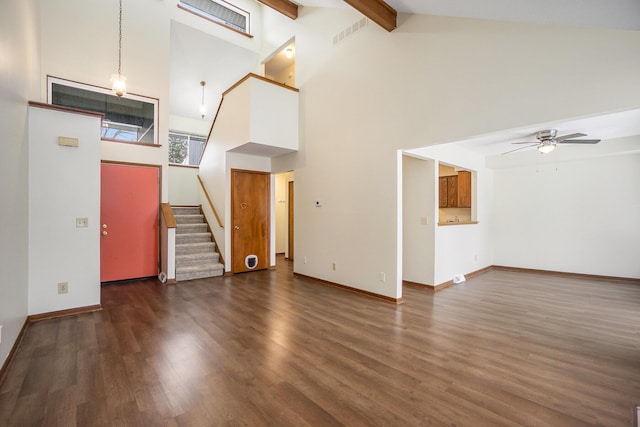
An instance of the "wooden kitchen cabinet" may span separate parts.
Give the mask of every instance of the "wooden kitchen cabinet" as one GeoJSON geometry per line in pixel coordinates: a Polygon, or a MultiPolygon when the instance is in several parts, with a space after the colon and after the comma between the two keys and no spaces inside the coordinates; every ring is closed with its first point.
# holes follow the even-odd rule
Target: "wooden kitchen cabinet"
{"type": "Polygon", "coordinates": [[[465,171],[461,171],[456,175],[439,177],[439,208],[471,208],[471,172],[465,171]]]}
{"type": "Polygon", "coordinates": [[[448,177],[440,177],[439,180],[439,207],[442,208],[448,207],[448,177]]]}

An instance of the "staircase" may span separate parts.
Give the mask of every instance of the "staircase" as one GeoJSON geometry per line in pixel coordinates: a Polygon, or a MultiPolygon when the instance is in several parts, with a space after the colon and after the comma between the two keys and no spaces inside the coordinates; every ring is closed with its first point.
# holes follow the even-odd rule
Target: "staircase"
{"type": "Polygon", "coordinates": [[[177,282],[216,276],[222,276],[224,272],[224,267],[219,261],[219,255],[216,251],[215,244],[212,239],[203,215],[198,207],[171,207],[176,221],[176,256],[175,261],[177,282]]]}

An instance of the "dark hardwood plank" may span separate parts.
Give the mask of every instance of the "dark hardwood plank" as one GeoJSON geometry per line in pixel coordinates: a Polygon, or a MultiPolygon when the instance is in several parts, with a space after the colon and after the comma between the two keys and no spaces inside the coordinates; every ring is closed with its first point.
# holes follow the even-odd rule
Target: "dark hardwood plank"
{"type": "Polygon", "coordinates": [[[416,287],[404,287],[404,304],[398,306],[293,276],[290,263],[279,256],[277,269],[163,286],[152,280],[102,287],[102,311],[35,322],[28,327],[11,369],[0,389],[0,426],[143,425],[182,426],[205,425],[332,425],[369,426],[373,425],[610,426],[630,425],[633,405],[640,403],[640,288],[636,284],[508,271],[490,271],[436,293],[416,287]]]}

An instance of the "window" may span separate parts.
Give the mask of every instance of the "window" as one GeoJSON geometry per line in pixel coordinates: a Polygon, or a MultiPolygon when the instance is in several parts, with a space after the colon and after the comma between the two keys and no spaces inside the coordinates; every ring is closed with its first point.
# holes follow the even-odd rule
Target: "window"
{"type": "Polygon", "coordinates": [[[203,135],[199,135],[176,131],[170,130],[169,133],[169,163],[174,164],[193,166],[198,166],[206,143],[207,137],[203,135]]]}
{"type": "Polygon", "coordinates": [[[249,13],[233,5],[222,0],[180,0],[180,5],[186,9],[204,17],[212,20],[244,33],[249,33],[249,13]]]}
{"type": "Polygon", "coordinates": [[[52,77],[48,77],[48,98],[51,104],[102,113],[104,117],[101,132],[101,139],[123,142],[158,144],[158,134],[156,124],[158,120],[158,101],[155,99],[129,94],[119,97],[113,94],[111,90],[52,77]]]}

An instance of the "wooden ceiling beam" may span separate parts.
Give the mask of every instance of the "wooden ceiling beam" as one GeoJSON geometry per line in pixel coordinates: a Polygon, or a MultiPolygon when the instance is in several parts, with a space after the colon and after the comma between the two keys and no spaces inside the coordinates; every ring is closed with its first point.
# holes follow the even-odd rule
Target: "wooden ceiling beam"
{"type": "Polygon", "coordinates": [[[393,31],[397,26],[397,11],[382,0],[344,0],[344,1],[389,32],[393,31]]]}
{"type": "Polygon", "coordinates": [[[261,3],[273,9],[294,20],[298,17],[298,5],[288,0],[257,0],[261,3]]]}

